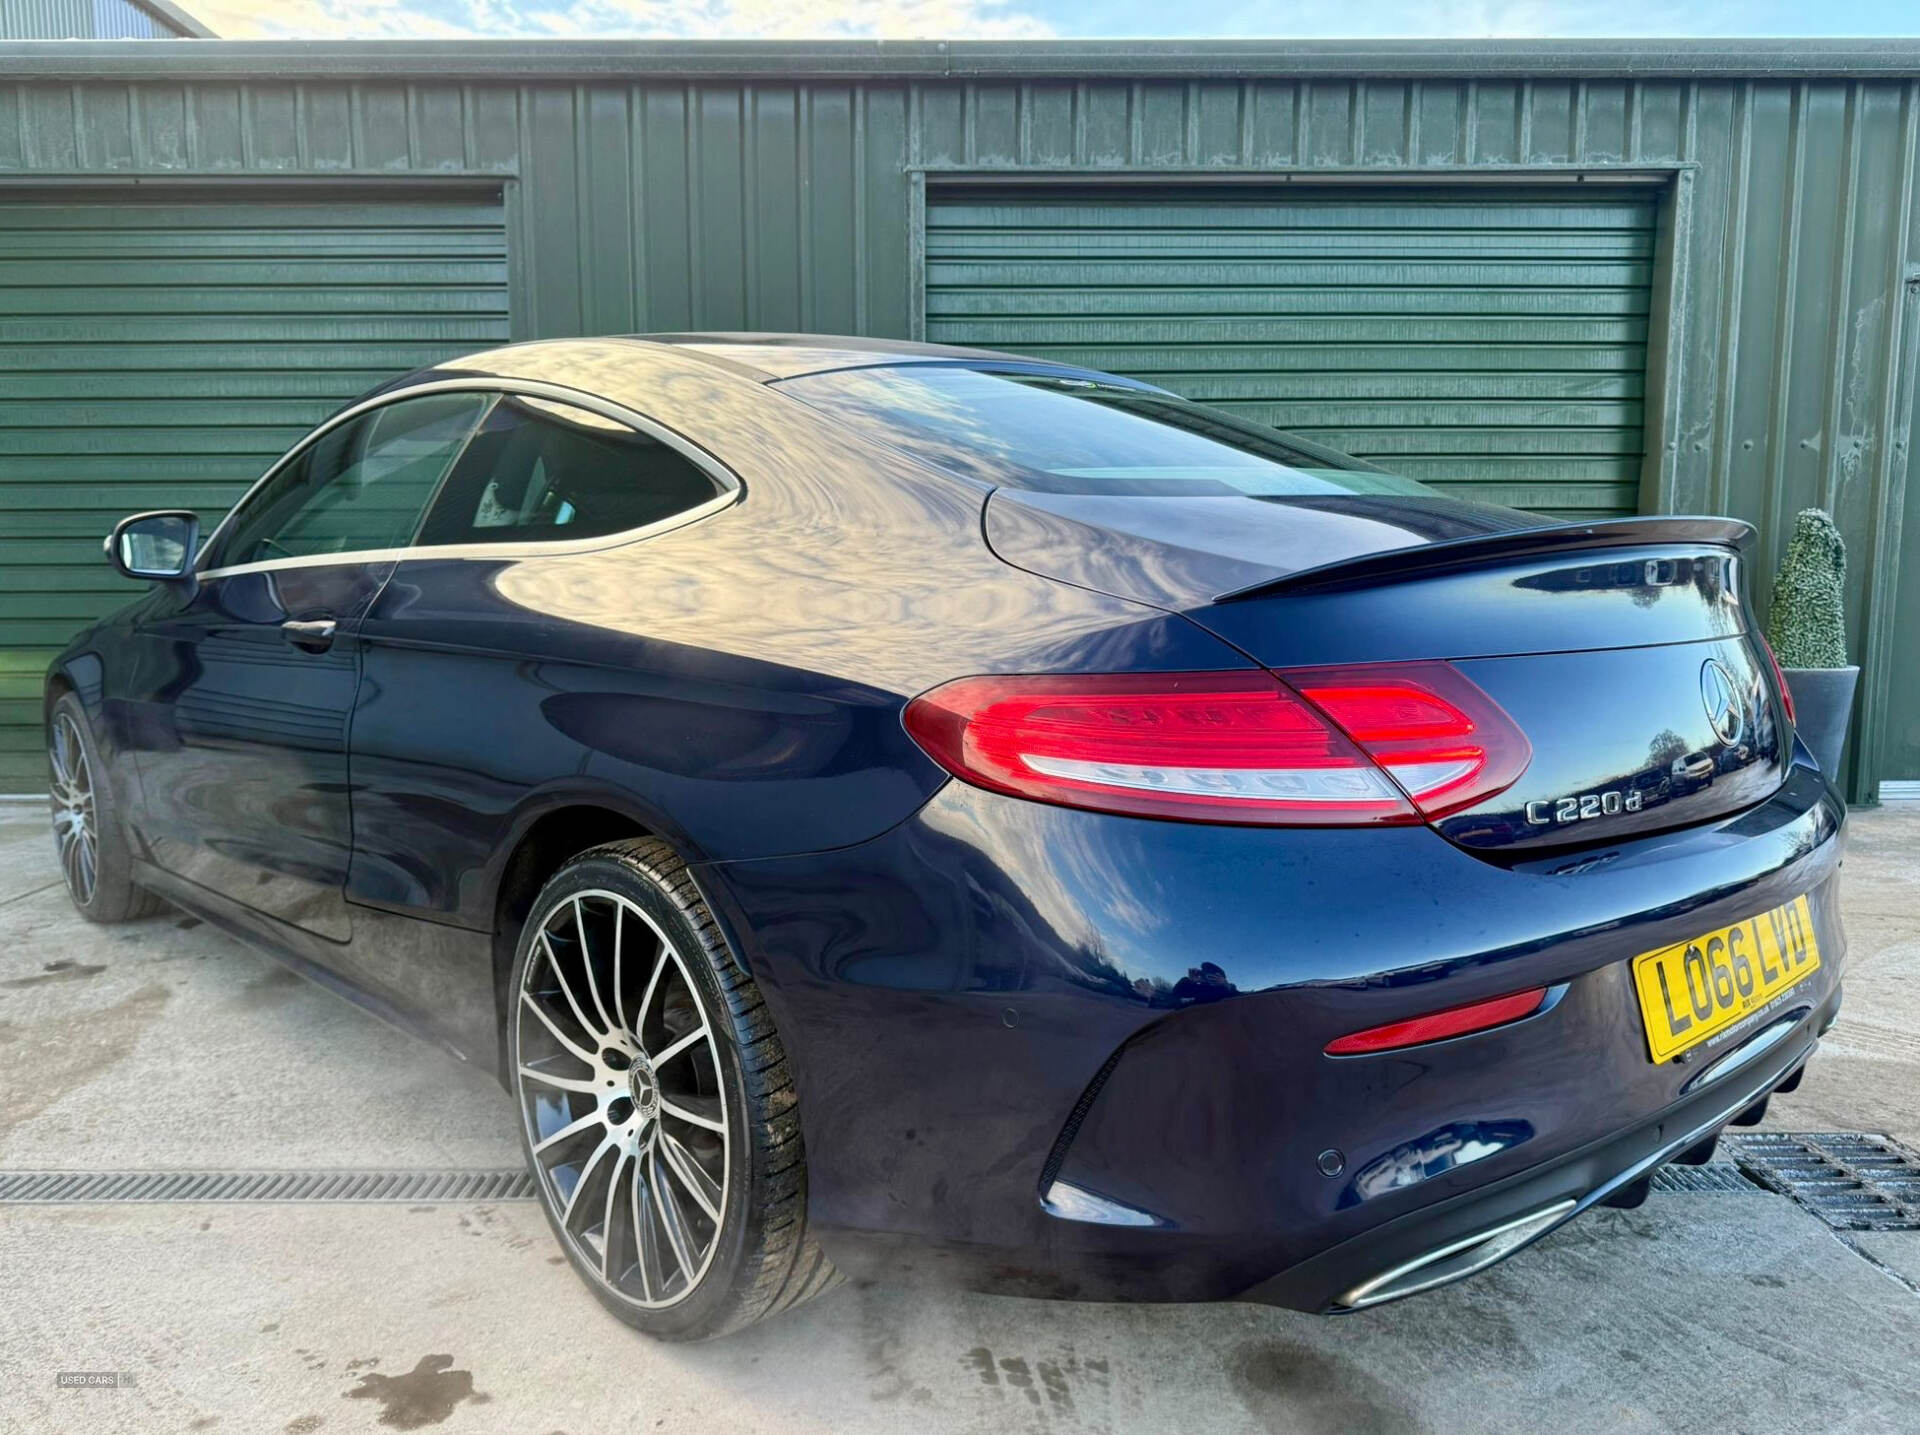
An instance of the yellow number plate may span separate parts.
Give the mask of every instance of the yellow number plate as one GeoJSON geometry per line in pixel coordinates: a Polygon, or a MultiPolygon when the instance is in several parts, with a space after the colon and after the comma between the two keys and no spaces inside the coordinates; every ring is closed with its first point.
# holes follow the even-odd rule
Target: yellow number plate
{"type": "Polygon", "coordinates": [[[1653,1060],[1660,1064],[1735,1024],[1817,970],[1821,962],[1807,899],[1803,896],[1768,912],[1682,943],[1640,955],[1633,960],[1632,970],[1653,1060]]]}

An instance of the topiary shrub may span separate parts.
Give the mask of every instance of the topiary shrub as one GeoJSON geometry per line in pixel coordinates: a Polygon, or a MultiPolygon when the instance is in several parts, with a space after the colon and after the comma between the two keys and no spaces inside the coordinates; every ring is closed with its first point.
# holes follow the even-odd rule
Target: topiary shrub
{"type": "Polygon", "coordinates": [[[1816,507],[1800,510],[1774,585],[1767,635],[1781,666],[1792,669],[1830,669],[1847,667],[1843,589],[1846,546],[1830,514],[1816,507]]]}

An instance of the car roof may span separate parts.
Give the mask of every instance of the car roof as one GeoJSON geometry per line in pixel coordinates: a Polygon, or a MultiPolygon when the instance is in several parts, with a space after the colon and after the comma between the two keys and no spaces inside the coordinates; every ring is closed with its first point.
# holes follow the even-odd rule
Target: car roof
{"type": "Polygon", "coordinates": [[[716,368],[746,382],[767,385],[809,374],[840,370],[922,364],[987,364],[1146,388],[1153,386],[1073,365],[994,351],[900,340],[806,334],[717,332],[601,336],[524,341],[448,359],[387,381],[362,394],[358,402],[446,379],[545,380],[644,408],[657,396],[649,390],[664,374],[716,368]]]}
{"type": "Polygon", "coordinates": [[[671,346],[678,350],[755,372],[772,381],[835,369],[898,364],[904,362],[975,361],[1034,362],[1017,356],[980,349],[892,339],[797,333],[691,332],[625,336],[636,342],[671,346]]]}

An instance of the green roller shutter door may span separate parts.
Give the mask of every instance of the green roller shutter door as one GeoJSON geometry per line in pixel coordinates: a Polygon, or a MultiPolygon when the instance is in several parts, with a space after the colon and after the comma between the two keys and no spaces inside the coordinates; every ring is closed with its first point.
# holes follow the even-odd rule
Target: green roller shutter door
{"type": "Polygon", "coordinates": [[[139,588],[115,577],[102,560],[100,540],[118,516],[157,507],[194,507],[209,527],[284,448],[348,399],[396,373],[509,338],[505,230],[498,199],[442,203],[309,201],[133,202],[118,197],[108,202],[0,202],[0,794],[41,787],[40,689],[47,660],[83,623],[120,605],[139,588]]]}
{"type": "Polygon", "coordinates": [[[1656,203],[1641,193],[1589,191],[1573,199],[1531,191],[1401,190],[1207,197],[956,192],[931,198],[927,212],[926,338],[1007,350],[1133,375],[1279,428],[1309,435],[1456,494],[1581,518],[1634,512],[1643,450],[1643,407],[1656,203]]]}

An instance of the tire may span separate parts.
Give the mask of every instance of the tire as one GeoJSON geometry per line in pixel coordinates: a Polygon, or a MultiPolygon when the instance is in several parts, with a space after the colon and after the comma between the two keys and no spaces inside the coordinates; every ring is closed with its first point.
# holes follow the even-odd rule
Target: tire
{"type": "Polygon", "coordinates": [[[49,711],[47,731],[50,799],[62,876],[75,909],[90,922],[110,924],[153,916],[165,910],[167,903],[133,881],[132,857],[105,768],[82,703],[70,692],[62,695],[49,711]]]}
{"type": "Polygon", "coordinates": [[[678,1341],[713,1339],[793,1307],[833,1287],[841,1278],[807,1231],[805,1166],[796,1092],[783,1046],[756,985],[735,958],[683,863],[660,841],[638,838],[594,848],[568,861],[543,888],[522,930],[509,987],[508,1052],[524,1153],[549,1222],[569,1262],[608,1311],[652,1337],[678,1341]]]}

